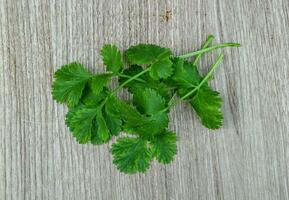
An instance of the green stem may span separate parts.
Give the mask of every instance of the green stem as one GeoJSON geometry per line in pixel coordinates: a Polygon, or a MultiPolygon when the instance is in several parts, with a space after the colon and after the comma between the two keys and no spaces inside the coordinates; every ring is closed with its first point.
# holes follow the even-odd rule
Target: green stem
{"type": "Polygon", "coordinates": [[[168,103],[168,107],[170,107],[171,103],[172,105],[173,100],[177,94],[177,92],[175,92],[171,98],[168,103]]]}
{"type": "MultiPolygon", "coordinates": [[[[126,78],[130,78],[133,77],[125,74],[119,73],[118,76],[121,77],[126,78]]],[[[138,78],[134,79],[137,80],[137,81],[145,83],[145,80],[138,78]]]]}
{"type": "MultiPolygon", "coordinates": [[[[213,35],[209,35],[206,41],[202,46],[201,49],[204,49],[211,45],[213,38],[214,40],[214,36],[213,35]]],[[[204,54],[205,53],[199,53],[201,54],[197,55],[193,63],[193,65],[197,65],[199,61],[204,54]]]]}
{"type": "Polygon", "coordinates": [[[192,52],[182,55],[178,56],[178,57],[182,58],[186,58],[199,55],[199,54],[203,54],[203,53],[212,51],[216,49],[228,47],[240,47],[241,45],[237,43],[222,43],[224,44],[220,44],[214,45],[210,47],[206,48],[196,51],[192,52]]]}
{"type": "Polygon", "coordinates": [[[115,89],[111,92],[114,93],[121,89],[122,88],[127,84],[132,81],[136,79],[140,76],[144,74],[150,70],[150,67],[147,67],[146,69],[139,73],[131,77],[120,85],[115,89]]]}
{"type": "Polygon", "coordinates": [[[150,67],[147,67],[146,69],[139,73],[131,77],[132,76],[129,76],[130,78],[124,82],[111,92],[110,95],[107,96],[104,100],[100,106],[100,107],[104,106],[108,99],[115,93],[122,88],[127,84],[132,81],[137,79],[140,76],[144,74],[150,70],[150,67]]]}
{"type": "Polygon", "coordinates": [[[219,65],[223,59],[224,58],[224,54],[220,54],[217,59],[217,60],[213,65],[209,72],[207,74],[198,85],[197,87],[196,87],[185,95],[181,97],[181,98],[167,106],[163,111],[164,112],[168,110],[172,107],[176,105],[191,95],[202,87],[204,83],[206,83],[210,77],[211,77],[215,70],[219,65]]]}

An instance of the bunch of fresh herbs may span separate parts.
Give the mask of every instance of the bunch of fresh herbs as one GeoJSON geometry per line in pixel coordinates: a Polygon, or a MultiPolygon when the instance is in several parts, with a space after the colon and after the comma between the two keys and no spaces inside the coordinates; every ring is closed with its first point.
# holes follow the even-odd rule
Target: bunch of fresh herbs
{"type": "Polygon", "coordinates": [[[66,123],[76,140],[82,144],[89,143],[97,145],[109,142],[114,137],[118,137],[111,147],[111,151],[114,158],[113,162],[121,172],[128,173],[145,172],[150,166],[151,161],[155,159],[162,164],[171,163],[177,151],[177,138],[175,133],[168,129],[169,113],[171,108],[182,101],[188,101],[204,126],[210,129],[218,129],[222,125],[223,117],[221,110],[222,100],[218,92],[209,86],[208,81],[212,79],[214,71],[225,56],[221,53],[206,75],[199,74],[198,63],[203,54],[219,48],[241,46],[235,43],[228,43],[211,45],[214,36],[209,36],[200,50],[174,57],[170,49],[150,44],[141,44],[132,46],[123,53],[114,45],[104,45],[100,51],[107,71],[103,73],[95,74],[88,71],[82,64],[75,62],[65,65],[55,72],[55,79],[52,85],[52,96],[57,102],[66,104],[69,110],[66,116],[66,123]],[[121,100],[116,93],[124,87],[133,95],[130,101],[121,100]],[[119,86],[113,89],[107,87],[114,76],[118,78],[119,86]],[[185,59],[190,57],[195,57],[193,62],[185,59]],[[124,68],[126,62],[128,67],[124,68]]]}

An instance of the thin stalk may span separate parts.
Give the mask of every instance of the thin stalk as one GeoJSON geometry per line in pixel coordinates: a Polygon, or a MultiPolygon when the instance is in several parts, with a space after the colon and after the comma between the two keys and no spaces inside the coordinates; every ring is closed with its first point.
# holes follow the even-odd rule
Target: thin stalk
{"type": "MultiPolygon", "coordinates": [[[[125,78],[130,78],[133,77],[125,74],[124,74],[119,73],[118,76],[125,78]]],[[[140,78],[136,78],[135,80],[137,80],[137,81],[145,83],[145,81],[144,80],[140,78]]]]}
{"type": "Polygon", "coordinates": [[[216,49],[228,47],[240,47],[241,45],[237,43],[222,43],[224,44],[220,44],[214,45],[210,47],[206,48],[196,51],[192,52],[182,55],[178,56],[178,57],[182,58],[186,58],[199,55],[199,54],[203,54],[203,53],[212,51],[216,49]]]}
{"type": "MultiPolygon", "coordinates": [[[[214,38],[214,37],[213,35],[209,35],[206,41],[202,46],[201,49],[204,49],[210,46],[214,38]]],[[[200,53],[202,54],[197,55],[193,63],[193,65],[197,65],[199,61],[204,54],[205,53],[200,53]]]]}
{"type": "Polygon", "coordinates": [[[177,92],[175,92],[171,98],[168,103],[168,105],[169,107],[172,103],[174,99],[177,94],[177,92]]]}
{"type": "Polygon", "coordinates": [[[121,89],[122,88],[127,84],[132,81],[136,79],[140,76],[144,74],[150,70],[150,67],[147,68],[141,72],[131,77],[120,85],[115,89],[111,92],[114,93],[121,89]]]}
{"type": "Polygon", "coordinates": [[[132,81],[137,79],[140,76],[144,74],[150,70],[150,67],[147,67],[146,69],[139,73],[131,77],[132,76],[129,76],[130,78],[124,82],[111,92],[110,95],[107,96],[104,100],[100,106],[100,107],[104,106],[107,101],[109,98],[110,97],[119,90],[121,89],[127,84],[132,81]]]}

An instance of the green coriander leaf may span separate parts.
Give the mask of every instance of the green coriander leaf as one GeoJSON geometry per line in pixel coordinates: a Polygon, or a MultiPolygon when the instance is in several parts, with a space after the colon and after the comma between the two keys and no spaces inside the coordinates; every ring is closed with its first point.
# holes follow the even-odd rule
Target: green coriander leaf
{"type": "Polygon", "coordinates": [[[121,172],[132,174],[133,173],[140,172],[144,172],[149,168],[151,160],[152,160],[152,152],[150,148],[148,146],[147,141],[144,140],[140,138],[133,138],[125,137],[123,138],[119,138],[112,146],[111,150],[114,158],[113,162],[121,172]]]}
{"type": "Polygon", "coordinates": [[[151,77],[156,80],[157,80],[161,78],[165,79],[172,75],[173,71],[172,65],[173,63],[171,61],[169,57],[155,62],[151,65],[150,73],[149,71],[151,77]]]}
{"type": "Polygon", "coordinates": [[[134,124],[133,122],[135,121],[125,121],[124,128],[124,130],[128,132],[133,134],[137,134],[141,137],[147,140],[152,140],[156,134],[158,134],[164,130],[168,125],[169,120],[167,114],[163,112],[161,112],[154,115],[148,117],[142,116],[138,122],[137,120],[134,124]]]}
{"type": "Polygon", "coordinates": [[[135,132],[138,132],[139,128],[143,127],[150,123],[150,121],[144,116],[139,113],[135,108],[124,102],[116,98],[111,98],[110,102],[114,105],[113,106],[117,111],[120,115],[125,124],[124,123],[124,128],[127,130],[131,130],[135,132]]]}
{"type": "Polygon", "coordinates": [[[127,50],[126,49],[125,54],[128,60],[131,64],[136,64],[140,65],[147,64],[151,64],[159,60],[165,59],[171,56],[172,53],[171,53],[170,49],[166,48],[163,48],[159,46],[150,44],[138,44],[140,45],[132,46],[127,50]]]}
{"type": "Polygon", "coordinates": [[[166,128],[168,127],[169,120],[168,115],[168,114],[164,112],[159,112],[149,117],[150,123],[144,131],[148,132],[146,134],[148,137],[145,138],[150,139],[152,138],[157,134],[161,132],[166,128]]]}
{"type": "Polygon", "coordinates": [[[121,130],[122,122],[121,118],[120,117],[119,113],[116,112],[116,110],[113,110],[109,103],[110,102],[106,103],[105,108],[104,116],[107,126],[109,129],[111,134],[114,135],[118,135],[121,130]]]}
{"type": "Polygon", "coordinates": [[[156,90],[158,94],[160,94],[165,100],[167,103],[170,99],[172,94],[172,90],[170,90],[170,88],[163,82],[155,81],[151,79],[150,79],[148,83],[148,87],[146,88],[150,88],[156,90]]]}
{"type": "Polygon", "coordinates": [[[155,114],[150,116],[146,116],[139,113],[139,111],[130,105],[124,102],[119,100],[115,100],[114,102],[114,106],[118,111],[119,112],[121,117],[124,122],[123,128],[126,131],[133,134],[137,134],[141,137],[149,140],[153,138],[153,136],[163,131],[168,125],[168,118],[167,113],[163,112],[159,112],[155,114]]]}
{"type": "Polygon", "coordinates": [[[133,101],[139,111],[146,116],[147,120],[149,120],[149,124],[144,124],[144,126],[139,126],[138,128],[138,132],[143,134],[142,135],[145,139],[151,140],[154,136],[155,135],[161,132],[168,126],[168,122],[169,120],[167,114],[164,110],[165,109],[167,104],[166,105],[165,99],[160,96],[155,90],[151,89],[146,89],[142,91],[140,91],[140,90],[135,93],[133,97],[133,101]]]}
{"type": "Polygon", "coordinates": [[[54,75],[55,79],[52,85],[52,95],[55,100],[60,103],[66,103],[71,107],[76,106],[81,98],[83,89],[84,89],[87,82],[92,76],[92,74],[85,69],[84,69],[83,65],[82,65],[78,63],[71,63],[61,67],[60,69],[56,71],[54,75]]]}
{"type": "Polygon", "coordinates": [[[116,103],[115,107],[118,111],[122,117],[123,120],[132,124],[139,125],[137,124],[141,123],[146,120],[144,116],[143,116],[133,107],[123,101],[122,101],[118,99],[114,99],[115,102],[113,103],[116,103]]]}
{"type": "Polygon", "coordinates": [[[108,90],[109,89],[105,88],[98,94],[95,94],[91,88],[91,86],[86,86],[86,87],[83,92],[83,96],[81,100],[81,103],[87,105],[94,106],[96,107],[101,104],[101,103],[109,94],[108,90]]]}
{"type": "Polygon", "coordinates": [[[123,65],[122,56],[120,51],[115,45],[107,44],[103,46],[101,50],[101,54],[103,58],[103,61],[109,71],[111,71],[115,74],[116,74],[122,69],[123,65]]]}
{"type": "Polygon", "coordinates": [[[68,113],[67,113],[65,118],[65,122],[70,131],[73,132],[76,124],[72,123],[72,118],[75,116],[76,112],[83,108],[85,106],[82,104],[80,104],[74,107],[70,108],[69,109],[68,113]]]}
{"type": "MultiPolygon", "coordinates": [[[[86,143],[90,141],[94,144],[100,144],[104,143],[108,141],[112,135],[117,135],[121,129],[122,122],[120,116],[114,112],[109,109],[108,100],[107,103],[103,104],[104,99],[101,101],[92,103],[93,99],[86,104],[80,104],[78,107],[70,108],[68,113],[66,116],[66,123],[69,128],[79,143],[86,143]]],[[[99,100],[97,96],[92,98],[98,99],[99,100]]]]}
{"type": "Polygon", "coordinates": [[[165,131],[155,137],[151,144],[152,144],[152,149],[157,160],[162,163],[170,163],[173,159],[177,152],[177,143],[176,145],[177,139],[176,134],[172,132],[165,130],[165,131]]]}
{"type": "Polygon", "coordinates": [[[100,122],[95,119],[95,122],[93,122],[92,134],[91,141],[92,144],[102,144],[108,141],[109,137],[113,135],[118,135],[121,130],[122,120],[121,122],[120,116],[114,111],[116,110],[112,110],[109,105],[109,100],[104,104],[104,108],[102,109],[102,113],[98,114],[101,116],[102,115],[105,121],[105,124],[104,124],[102,119],[99,120],[103,122],[100,122]],[[104,128],[100,128],[104,130],[104,134],[101,134],[99,131],[100,126],[98,125],[101,123],[104,128]],[[107,128],[109,131],[109,135],[108,139],[106,139],[107,135],[107,128]],[[102,139],[104,138],[105,140],[102,139]]]}
{"type": "Polygon", "coordinates": [[[96,118],[96,122],[98,126],[97,129],[97,133],[100,139],[104,141],[108,141],[110,137],[110,132],[108,128],[105,120],[102,113],[102,108],[98,108],[97,111],[96,118]]]}
{"type": "Polygon", "coordinates": [[[97,95],[102,91],[105,86],[106,88],[106,86],[112,75],[110,74],[100,74],[93,76],[91,80],[91,87],[94,93],[97,95]]]}
{"type": "Polygon", "coordinates": [[[152,115],[158,113],[158,112],[163,110],[166,106],[166,103],[164,98],[158,94],[155,90],[146,88],[148,89],[140,90],[139,90],[134,93],[133,100],[134,104],[141,113],[144,114],[152,115]]]}
{"type": "Polygon", "coordinates": [[[112,116],[118,118],[120,118],[121,114],[119,112],[118,105],[119,107],[119,102],[123,101],[121,100],[117,97],[115,95],[111,95],[107,100],[106,104],[105,105],[105,109],[106,113],[108,113],[112,116]]]}
{"type": "Polygon", "coordinates": [[[129,62],[132,64],[144,65],[145,64],[151,64],[150,72],[150,76],[154,79],[157,80],[161,78],[165,78],[169,77],[172,73],[173,71],[172,66],[172,62],[170,61],[170,57],[172,54],[170,50],[170,49],[160,47],[155,45],[147,44],[138,44],[140,45],[133,46],[128,49],[125,53],[127,57],[129,62]]]}
{"type": "Polygon", "coordinates": [[[221,111],[222,100],[218,92],[214,91],[209,87],[207,86],[202,86],[197,92],[193,98],[191,102],[191,104],[194,109],[200,118],[202,122],[203,125],[210,129],[217,129],[222,125],[223,119],[223,115],[221,111]]]}
{"type": "Polygon", "coordinates": [[[111,134],[111,135],[115,135],[115,136],[119,135],[120,130],[121,132],[122,120],[119,118],[114,117],[108,113],[104,113],[104,117],[106,122],[107,127],[108,127],[111,134]]]}
{"type": "Polygon", "coordinates": [[[190,62],[184,61],[183,59],[179,58],[175,58],[174,61],[174,73],[171,79],[172,79],[174,86],[176,86],[178,90],[178,92],[180,96],[184,96],[186,94],[194,88],[201,82],[202,78],[197,69],[197,67],[190,62]]]}
{"type": "Polygon", "coordinates": [[[89,142],[91,138],[91,135],[92,123],[97,113],[95,108],[90,108],[82,106],[77,109],[73,109],[69,111],[66,117],[66,123],[67,125],[73,133],[73,135],[80,144],[83,144],[89,142]]]}
{"type": "Polygon", "coordinates": [[[105,143],[106,142],[101,139],[99,134],[98,133],[98,124],[96,122],[95,117],[94,120],[92,122],[91,137],[90,142],[95,145],[100,145],[105,143]]]}

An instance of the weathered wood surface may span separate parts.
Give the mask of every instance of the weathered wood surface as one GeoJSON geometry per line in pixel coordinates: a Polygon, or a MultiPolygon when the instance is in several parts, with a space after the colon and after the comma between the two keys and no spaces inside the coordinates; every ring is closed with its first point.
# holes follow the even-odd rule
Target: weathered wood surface
{"type": "MultiPolygon", "coordinates": [[[[137,0],[116,1],[112,0],[0,0],[0,89],[1,93],[0,98],[0,200],[35,199],[133,199],[155,200],[168,199],[174,200],[201,199],[289,199],[289,41],[289,0],[214,0],[210,1],[192,0],[143,1],[137,0]],[[53,72],[63,64],[76,60],[82,62],[92,71],[104,71],[98,49],[102,44],[113,42],[123,49],[132,44],[143,42],[155,43],[172,48],[177,55],[198,48],[209,34],[214,34],[216,38],[215,42],[236,41],[244,46],[239,49],[225,49],[226,58],[211,84],[221,92],[224,102],[223,110],[225,114],[224,126],[215,132],[204,129],[186,104],[178,105],[171,114],[171,128],[177,132],[179,140],[177,157],[173,163],[165,166],[154,162],[148,173],[127,176],[118,172],[113,164],[108,145],[99,146],[85,145],[78,145],[64,124],[65,107],[57,104],[51,98],[50,89],[53,72]],[[165,23],[161,18],[166,10],[172,10],[172,19],[165,23]]],[[[209,54],[202,63],[202,70],[206,71],[217,54],[209,54]]]]}

